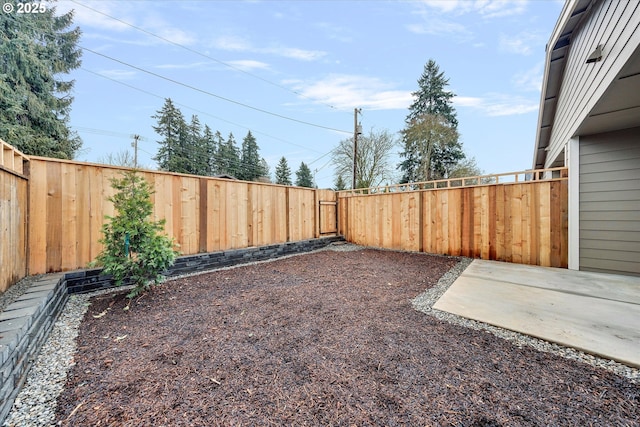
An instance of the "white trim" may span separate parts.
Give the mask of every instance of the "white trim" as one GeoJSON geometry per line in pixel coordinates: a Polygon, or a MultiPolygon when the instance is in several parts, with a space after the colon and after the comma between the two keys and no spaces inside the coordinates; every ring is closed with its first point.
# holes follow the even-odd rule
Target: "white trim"
{"type": "Polygon", "coordinates": [[[580,177],[579,164],[579,137],[577,136],[570,139],[565,151],[566,164],[568,168],[569,177],[568,182],[568,268],[572,270],[579,270],[579,230],[580,226],[579,221],[579,181],[580,177]]]}

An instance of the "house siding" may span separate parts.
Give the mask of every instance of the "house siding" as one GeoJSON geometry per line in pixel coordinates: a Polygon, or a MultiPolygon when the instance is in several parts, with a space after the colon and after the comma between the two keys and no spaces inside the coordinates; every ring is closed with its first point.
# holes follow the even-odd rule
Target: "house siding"
{"type": "Polygon", "coordinates": [[[562,154],[566,144],[576,134],[578,127],[586,118],[604,92],[614,80],[621,69],[630,57],[640,42],[640,2],[633,0],[605,0],[595,2],[588,19],[574,32],[568,54],[562,86],[560,90],[554,123],[551,133],[548,155],[544,167],[550,167],[562,154]],[[598,45],[603,45],[603,59],[599,62],[586,64],[586,59],[598,45]]]}
{"type": "Polygon", "coordinates": [[[579,184],[579,257],[581,270],[621,273],[640,276],[640,127],[632,129],[580,137],[579,166],[580,173],[579,184]]]}

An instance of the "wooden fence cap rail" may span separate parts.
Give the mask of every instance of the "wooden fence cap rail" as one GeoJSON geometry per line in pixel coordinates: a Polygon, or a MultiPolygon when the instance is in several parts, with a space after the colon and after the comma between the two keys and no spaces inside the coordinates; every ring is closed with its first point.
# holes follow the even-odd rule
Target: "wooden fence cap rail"
{"type": "Polygon", "coordinates": [[[415,182],[365,188],[342,190],[338,192],[340,196],[374,194],[393,193],[409,191],[431,190],[440,189],[471,187],[496,184],[508,184],[537,181],[556,180],[564,180],[568,179],[568,168],[564,167],[531,170],[476,176],[453,178],[438,180],[415,182]]]}
{"type": "Polygon", "coordinates": [[[29,157],[11,145],[4,141],[5,140],[0,139],[0,167],[6,168],[7,170],[21,174],[21,175],[25,173],[25,163],[29,162],[29,157]]]}

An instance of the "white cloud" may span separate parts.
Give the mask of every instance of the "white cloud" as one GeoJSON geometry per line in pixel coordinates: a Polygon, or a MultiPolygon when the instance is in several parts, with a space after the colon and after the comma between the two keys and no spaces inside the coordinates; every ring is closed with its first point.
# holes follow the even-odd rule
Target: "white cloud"
{"type": "Polygon", "coordinates": [[[417,34],[455,36],[461,41],[468,41],[473,38],[473,33],[464,25],[456,21],[460,16],[471,14],[480,18],[487,19],[518,15],[525,12],[528,0],[423,0],[415,3],[417,7],[412,13],[422,18],[422,22],[409,24],[405,27],[410,31],[417,34]]]}
{"type": "Polygon", "coordinates": [[[174,43],[185,45],[190,45],[198,41],[192,34],[179,28],[170,26],[168,22],[156,14],[151,12],[146,2],[100,1],[84,1],[80,3],[63,0],[56,4],[60,14],[74,9],[74,24],[80,26],[84,31],[83,36],[110,39],[114,38],[103,32],[129,33],[139,35],[138,39],[127,38],[119,41],[131,44],[148,45],[162,43],[160,39],[144,33],[133,27],[138,27],[144,30],[157,35],[174,43]]]}
{"type": "Polygon", "coordinates": [[[291,48],[283,46],[276,46],[259,49],[256,52],[261,53],[272,54],[278,56],[305,61],[314,61],[326,56],[326,52],[320,51],[310,50],[306,50],[295,48],[291,48]]]}
{"type": "Polygon", "coordinates": [[[512,82],[517,89],[528,91],[534,91],[539,92],[541,89],[544,70],[544,61],[541,61],[533,67],[529,69],[517,74],[512,78],[512,82]]]}
{"type": "Polygon", "coordinates": [[[244,52],[254,50],[250,42],[242,37],[228,35],[230,36],[222,36],[217,38],[213,40],[212,46],[217,49],[231,51],[239,51],[244,52]]]}
{"type": "Polygon", "coordinates": [[[166,26],[162,26],[154,33],[159,36],[174,43],[186,46],[187,45],[192,45],[196,43],[197,39],[191,34],[182,30],[166,26]]]}
{"type": "Polygon", "coordinates": [[[499,44],[500,50],[508,53],[512,53],[524,55],[529,55],[533,53],[542,53],[540,52],[534,52],[534,48],[538,48],[543,42],[544,36],[539,33],[523,32],[515,35],[509,35],[501,34],[500,37],[499,44]]]}
{"type": "Polygon", "coordinates": [[[131,80],[136,76],[136,72],[134,71],[118,69],[112,69],[110,70],[103,70],[99,71],[99,74],[111,79],[118,80],[131,80]]]}
{"type": "Polygon", "coordinates": [[[458,35],[466,37],[470,36],[471,34],[464,25],[451,21],[431,16],[424,16],[424,22],[416,24],[409,24],[406,28],[411,32],[417,34],[440,35],[458,35]]]}
{"type": "Polygon", "coordinates": [[[469,13],[475,13],[487,18],[491,18],[508,16],[521,14],[525,11],[528,0],[424,0],[420,3],[439,12],[445,14],[461,15],[469,13]]]}
{"type": "Polygon", "coordinates": [[[155,65],[155,68],[162,69],[199,69],[211,65],[211,62],[194,62],[190,63],[183,63],[173,64],[171,63],[155,65]]]}
{"type": "Polygon", "coordinates": [[[406,109],[412,102],[411,91],[407,91],[394,89],[393,85],[374,77],[355,75],[333,74],[314,82],[292,81],[284,82],[291,86],[304,97],[320,103],[327,104],[341,110],[350,110],[357,107],[373,110],[406,109]]]}
{"type": "Polygon", "coordinates": [[[327,22],[321,22],[313,25],[324,32],[326,37],[330,39],[336,40],[345,43],[350,43],[354,41],[354,31],[350,28],[340,26],[327,22]]]}
{"type": "Polygon", "coordinates": [[[236,60],[232,61],[227,61],[227,63],[241,70],[245,71],[249,71],[259,69],[265,70],[270,68],[269,64],[260,61],[252,60],[236,60]]]}
{"type": "Polygon", "coordinates": [[[453,98],[453,103],[456,108],[469,108],[477,110],[488,116],[507,116],[524,114],[537,111],[539,106],[538,102],[525,97],[493,93],[481,98],[479,97],[471,97],[457,96],[453,98]]]}
{"type": "Polygon", "coordinates": [[[212,46],[217,49],[231,51],[255,53],[272,55],[305,61],[314,61],[326,56],[326,52],[322,51],[300,49],[285,46],[275,45],[264,47],[259,47],[255,46],[248,40],[242,37],[236,36],[222,36],[213,40],[212,46]]]}

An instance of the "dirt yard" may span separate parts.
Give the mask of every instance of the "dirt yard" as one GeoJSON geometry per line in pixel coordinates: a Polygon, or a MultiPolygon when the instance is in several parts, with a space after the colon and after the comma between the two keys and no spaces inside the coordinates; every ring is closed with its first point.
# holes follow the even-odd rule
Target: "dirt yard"
{"type": "Polygon", "coordinates": [[[123,292],[95,297],[80,328],[76,358],[63,394],[59,397],[56,421],[66,426],[193,426],[236,425],[259,426],[277,425],[316,426],[589,426],[638,426],[640,418],[640,386],[606,371],[529,348],[519,348],[490,334],[445,323],[412,309],[410,300],[432,285],[456,263],[456,259],[387,251],[361,250],[352,252],[325,251],[169,281],[132,303],[128,312],[123,292]]]}

